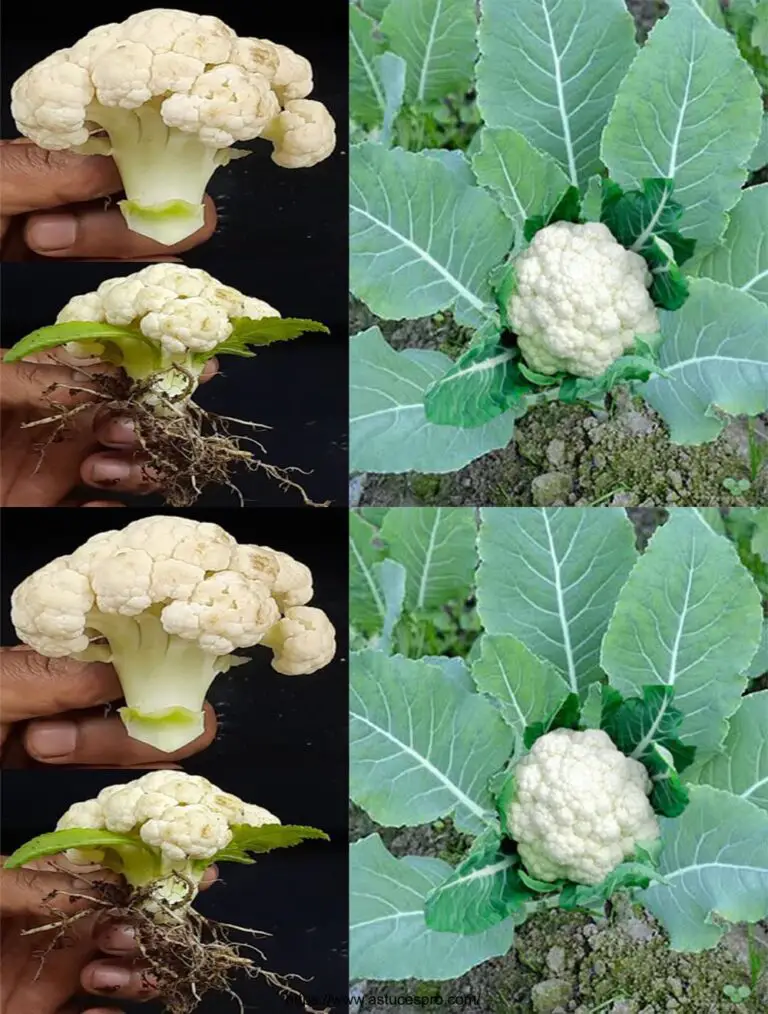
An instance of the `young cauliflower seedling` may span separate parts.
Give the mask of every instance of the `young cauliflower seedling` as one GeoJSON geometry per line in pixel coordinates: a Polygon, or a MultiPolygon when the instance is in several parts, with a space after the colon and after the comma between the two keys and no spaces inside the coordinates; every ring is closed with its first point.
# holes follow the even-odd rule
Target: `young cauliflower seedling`
{"type": "MultiPolygon", "coordinates": [[[[310,502],[289,471],[257,459],[241,445],[248,440],[263,452],[262,445],[250,437],[230,438],[226,425],[237,421],[204,412],[192,400],[207,362],[216,355],[254,356],[250,348],[294,338],[306,332],[329,331],[324,325],[308,320],[281,317],[277,309],[218,281],[205,271],[176,264],[153,264],[130,275],[107,279],[94,291],[72,297],[59,313],[54,325],[40,328],[16,343],[4,358],[8,363],[61,346],[84,367],[98,361],[120,366],[118,376],[94,373],[90,381],[91,394],[112,412],[132,420],[148,468],[171,506],[184,506],[194,501],[207,483],[231,484],[230,476],[235,467],[262,468],[284,486],[295,488],[310,502]]],[[[65,424],[69,414],[60,411],[54,439],[65,424]]],[[[75,412],[89,407],[82,403],[75,412]]]]}
{"type": "MultiPolygon", "coordinates": [[[[202,917],[192,906],[206,870],[216,862],[253,863],[251,855],[298,844],[306,839],[327,839],[327,834],[312,827],[285,825],[269,811],[221,790],[204,778],[176,771],[153,771],[131,782],[107,786],[95,798],[72,804],[59,820],[56,830],[27,842],[5,862],[7,868],[17,868],[39,858],[63,852],[70,864],[100,868],[122,876],[118,886],[92,877],[91,906],[68,918],[56,910],[56,897],[49,899],[53,921],[32,932],[55,932],[48,951],[61,944],[72,923],[102,910],[111,920],[132,926],[147,971],[169,1014],[190,1014],[208,990],[221,990],[235,996],[228,980],[239,970],[253,977],[262,976],[285,996],[292,995],[307,1010],[298,991],[290,984],[291,976],[284,977],[260,967],[249,955],[262,956],[253,946],[229,943],[227,928],[202,917]]],[[[247,927],[244,933],[266,935],[247,927]]]]}
{"type": "Polygon", "coordinates": [[[174,752],[198,737],[204,729],[204,699],[216,675],[247,660],[232,653],[263,643],[273,651],[272,668],[284,675],[310,674],[328,665],[336,653],[335,631],[324,611],[308,605],[314,593],[310,569],[286,554],[264,546],[241,545],[219,525],[173,516],[153,516],[134,521],[123,529],[98,533],[69,556],[59,557],[25,579],[12,593],[12,621],[21,640],[44,656],[112,662],[120,680],[126,703],[119,713],[130,736],[166,752],[174,752]]]}
{"type": "Polygon", "coordinates": [[[307,60],[286,47],[264,39],[241,38],[218,18],[170,9],[154,9],[134,14],[125,21],[97,27],[70,48],[59,50],[28,70],[12,87],[12,112],[19,130],[42,148],[112,156],[120,173],[127,198],[119,204],[129,229],[169,246],[179,242],[203,226],[203,195],[216,168],[250,152],[231,147],[237,142],[263,137],[273,143],[273,161],[285,168],[308,168],[329,157],[336,145],[334,121],[323,104],[307,98],[313,88],[312,68],[307,60]]]}

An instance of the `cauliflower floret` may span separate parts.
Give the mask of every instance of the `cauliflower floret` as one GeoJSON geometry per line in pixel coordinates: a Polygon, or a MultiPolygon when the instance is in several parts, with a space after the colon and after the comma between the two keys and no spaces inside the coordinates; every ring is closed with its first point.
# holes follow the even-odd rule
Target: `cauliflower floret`
{"type": "Polygon", "coordinates": [[[313,585],[312,574],[308,567],[286,554],[263,546],[238,546],[233,555],[232,568],[253,579],[261,581],[267,585],[282,611],[291,606],[306,605],[313,597],[313,585]]]}
{"type": "Polygon", "coordinates": [[[312,673],[325,666],[333,659],[336,650],[335,631],[327,616],[321,610],[306,606],[295,606],[287,609],[283,618],[264,636],[263,643],[274,650],[272,666],[277,672],[286,675],[299,675],[312,673]]]}
{"type": "Polygon", "coordinates": [[[99,829],[104,827],[104,814],[100,802],[96,799],[90,799],[72,804],[55,825],[57,830],[71,829],[99,829]]]}
{"type": "Polygon", "coordinates": [[[254,804],[243,804],[242,823],[252,827],[258,827],[270,824],[281,824],[280,819],[264,808],[254,804]]]}
{"type": "Polygon", "coordinates": [[[232,325],[225,310],[199,297],[171,299],[159,312],[151,312],[142,318],[140,326],[142,333],[157,340],[164,349],[171,354],[189,351],[198,352],[209,352],[232,334],[232,325]]]}
{"type": "Polygon", "coordinates": [[[579,731],[558,729],[541,737],[515,768],[515,798],[507,805],[506,818],[511,837],[517,841],[520,855],[528,871],[535,877],[549,882],[562,878],[589,885],[599,884],[611,871],[634,852],[637,843],[653,841],[660,836],[659,824],[648,799],[652,784],[643,765],[619,751],[608,735],[600,730],[579,731]]]}
{"type": "Polygon", "coordinates": [[[578,224],[559,222],[539,230],[530,245],[515,262],[516,288],[508,303],[508,316],[524,358],[533,370],[550,375],[562,371],[585,377],[598,377],[633,343],[637,335],[657,333],[659,325],[657,312],[648,291],[651,278],[646,262],[640,255],[621,246],[603,223],[578,224]]]}
{"type": "Polygon", "coordinates": [[[264,137],[273,142],[272,160],[281,167],[294,169],[311,167],[327,158],[336,146],[335,123],[325,107],[319,103],[305,98],[287,102],[284,110],[270,122],[263,132],[264,137]]]}
{"type": "Polygon", "coordinates": [[[225,817],[203,804],[177,805],[166,811],[163,817],[149,820],[140,828],[140,836],[143,841],[161,850],[164,857],[171,862],[180,862],[190,859],[209,859],[232,841],[232,834],[225,817]]]}

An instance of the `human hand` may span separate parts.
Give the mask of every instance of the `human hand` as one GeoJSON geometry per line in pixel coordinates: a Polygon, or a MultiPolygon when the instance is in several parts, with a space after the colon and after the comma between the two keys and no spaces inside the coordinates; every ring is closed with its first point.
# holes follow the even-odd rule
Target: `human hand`
{"type": "Polygon", "coordinates": [[[0,250],[3,260],[28,260],[42,257],[106,260],[168,260],[207,241],[216,228],[216,209],[211,197],[205,196],[205,225],[176,246],[166,247],[129,230],[116,203],[110,203],[108,198],[122,190],[120,176],[112,159],[104,156],[84,156],[69,152],[47,151],[24,139],[0,142],[0,250]]]}
{"type": "MultiPolygon", "coordinates": [[[[140,454],[136,434],[130,425],[99,409],[99,396],[93,384],[94,368],[85,373],[57,361],[52,352],[41,362],[0,363],[0,444],[2,451],[2,470],[0,474],[0,506],[48,507],[61,504],[80,483],[112,492],[147,493],[156,489],[140,454]],[[66,409],[70,414],[57,436],[56,413],[66,409]],[[41,426],[40,420],[53,420],[41,426]]],[[[200,383],[208,382],[219,367],[212,359],[206,366],[200,383]]],[[[96,501],[84,505],[104,504],[96,501]]]]}
{"type": "MultiPolygon", "coordinates": [[[[116,875],[103,871],[83,873],[60,857],[31,864],[34,868],[7,870],[0,868],[0,952],[2,956],[2,975],[0,979],[0,1008],[4,1014],[85,1014],[122,1014],[116,1007],[70,1005],[76,996],[83,993],[117,999],[144,1001],[156,995],[139,959],[137,944],[130,927],[103,918],[87,898],[98,898],[92,882],[117,881],[116,875]],[[42,957],[47,946],[53,942],[55,930],[40,932],[39,927],[57,923],[74,916],[62,938],[67,945],[52,948],[42,957]]],[[[210,867],[199,887],[206,890],[217,878],[216,867],[210,867]]]]}
{"type": "Polygon", "coordinates": [[[0,745],[3,767],[28,767],[34,764],[133,768],[168,767],[207,748],[216,735],[216,716],[210,704],[205,703],[205,730],[201,736],[175,753],[165,753],[129,737],[118,715],[106,713],[106,706],[123,696],[114,667],[104,663],[86,663],[68,658],[46,658],[24,646],[0,649],[0,745]]]}

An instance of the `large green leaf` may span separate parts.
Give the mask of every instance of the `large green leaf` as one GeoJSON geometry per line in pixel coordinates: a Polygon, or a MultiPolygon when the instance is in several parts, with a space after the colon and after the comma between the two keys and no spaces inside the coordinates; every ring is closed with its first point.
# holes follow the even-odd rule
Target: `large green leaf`
{"type": "Polygon", "coordinates": [[[721,751],[693,772],[691,778],[695,782],[731,792],[768,811],[768,689],[745,696],[736,712],[729,720],[729,730],[721,751]]]}
{"type": "Polygon", "coordinates": [[[384,596],[374,569],[375,565],[384,559],[385,554],[383,549],[374,545],[373,540],[378,533],[376,529],[355,512],[350,512],[349,519],[349,617],[351,625],[362,634],[368,636],[379,632],[382,628],[386,611],[384,596]]]}
{"type": "Polygon", "coordinates": [[[686,209],[681,232],[706,244],[716,243],[726,226],[726,211],[735,204],[746,177],[746,165],[760,133],[762,108],[759,86],[732,38],[709,20],[694,0],[675,0],[668,15],[659,21],[622,82],[602,140],[601,155],[613,179],[622,186],[639,185],[643,178],[658,177],[675,180],[675,197],[686,209]]]}
{"type": "Polygon", "coordinates": [[[278,848],[292,847],[309,840],[330,840],[326,833],[314,827],[298,825],[267,824],[258,827],[246,825],[237,825],[232,828],[233,838],[227,846],[216,853],[211,862],[230,862],[248,863],[253,862],[251,855],[263,854],[278,848]]]}
{"type": "Polygon", "coordinates": [[[711,278],[747,292],[768,305],[768,209],[768,183],[746,189],[730,215],[730,221],[722,243],[696,264],[694,274],[711,278]]]}
{"type": "Polygon", "coordinates": [[[479,149],[472,158],[473,170],[480,184],[492,191],[499,201],[504,212],[516,226],[520,234],[527,219],[545,212],[556,203],[568,186],[568,178],[554,159],[534,148],[519,131],[511,129],[494,129],[485,127],[480,133],[479,149]]]}
{"type": "Polygon", "coordinates": [[[518,352],[503,343],[498,335],[478,344],[470,346],[449,370],[426,391],[425,408],[428,420],[439,425],[459,425],[467,429],[487,424],[508,410],[515,402],[520,403],[524,391],[530,391],[530,387],[522,388],[519,382],[520,374],[513,362],[518,356],[518,352]]]}
{"type": "Polygon", "coordinates": [[[17,849],[3,862],[3,866],[10,869],[18,868],[39,858],[62,853],[69,849],[89,850],[131,848],[144,850],[148,853],[155,853],[153,849],[136,836],[119,833],[101,829],[63,829],[42,834],[28,841],[17,849]]]}
{"type": "Polygon", "coordinates": [[[624,511],[618,508],[590,509],[568,507],[557,509],[483,509],[479,543],[481,563],[477,581],[478,610],[487,633],[512,635],[522,641],[532,653],[554,664],[564,676],[571,691],[579,692],[600,676],[599,659],[600,644],[621,587],[635,562],[634,531],[624,511]]]}
{"type": "Polygon", "coordinates": [[[514,637],[486,634],[481,639],[480,657],[472,663],[472,676],[480,692],[490,695],[500,703],[502,715],[521,739],[527,726],[545,719],[568,695],[568,686],[554,667],[533,655],[525,645],[514,637]]]}
{"type": "Polygon", "coordinates": [[[495,817],[486,781],[503,766],[511,751],[513,735],[491,702],[446,677],[441,669],[421,661],[369,651],[352,654],[350,668],[350,797],[366,810],[376,822],[386,826],[413,826],[452,814],[458,829],[476,834],[492,823],[495,817]]]}
{"type": "Polygon", "coordinates": [[[534,147],[549,154],[565,169],[572,184],[586,183],[588,176],[600,170],[599,151],[600,135],[609,113],[614,94],[636,51],[632,21],[621,0],[529,0],[525,3],[511,3],[507,0],[484,0],[479,39],[481,55],[477,73],[478,101],[486,124],[491,127],[510,127],[521,132],[534,147]]]}
{"type": "Polygon", "coordinates": [[[67,321],[37,329],[18,341],[3,356],[3,362],[12,362],[73,342],[96,342],[119,348],[127,342],[140,342],[150,354],[154,351],[158,369],[162,360],[158,344],[137,329],[105,323],[67,321]]]}
{"type": "Polygon", "coordinates": [[[360,0],[360,5],[363,10],[376,20],[380,20],[391,0],[360,0]]]}
{"type": "Polygon", "coordinates": [[[726,424],[721,414],[756,416],[768,408],[768,308],[751,295],[726,285],[702,278],[690,280],[690,296],[681,310],[659,314],[663,340],[659,353],[659,363],[664,375],[655,375],[640,388],[645,398],[662,416],[669,427],[672,440],[680,444],[699,444],[715,440],[726,424]]]}
{"type": "Polygon", "coordinates": [[[763,631],[760,646],[750,665],[745,673],[751,678],[756,678],[768,672],[768,620],[764,620],[763,631]]]}
{"type": "Polygon", "coordinates": [[[382,525],[381,534],[388,544],[390,557],[406,568],[406,601],[409,608],[419,610],[442,606],[452,600],[463,602],[468,596],[472,587],[477,560],[476,542],[476,524],[472,508],[425,507],[421,508],[402,508],[389,512],[382,525]]]}
{"type": "Polygon", "coordinates": [[[209,355],[233,354],[238,355],[249,354],[250,346],[264,346],[280,341],[292,340],[306,333],[313,332],[330,333],[327,326],[313,320],[293,318],[266,317],[261,319],[239,318],[233,319],[233,330],[229,337],[213,349],[209,355]]]}
{"type": "Polygon", "coordinates": [[[383,40],[375,35],[377,27],[375,21],[352,4],[349,11],[349,114],[358,124],[367,127],[382,123],[385,109],[385,99],[384,92],[375,60],[385,49],[383,40]]]}
{"type": "Polygon", "coordinates": [[[439,100],[452,93],[462,96],[470,86],[473,67],[477,53],[475,38],[476,29],[475,0],[391,0],[382,16],[381,29],[387,38],[391,51],[404,59],[407,65],[406,97],[409,102],[420,103],[431,100],[439,100]]]}
{"type": "Polygon", "coordinates": [[[352,147],[350,155],[350,290],[378,316],[387,319],[416,318],[452,308],[458,322],[477,326],[495,313],[488,278],[489,272],[504,259],[513,241],[513,228],[489,193],[470,184],[438,158],[368,143],[352,147]]]}
{"type": "Polygon", "coordinates": [[[391,52],[386,52],[375,58],[375,68],[382,86],[384,102],[384,112],[382,124],[378,139],[381,144],[387,146],[391,145],[397,118],[401,112],[404,100],[406,73],[406,64],[402,58],[391,52]]]}
{"type": "Polygon", "coordinates": [[[768,814],[753,804],[730,793],[707,786],[691,786],[691,802],[680,818],[661,820],[664,847],[660,861],[660,871],[667,883],[653,886],[641,894],[641,899],[666,928],[673,950],[698,951],[714,947],[728,928],[727,923],[755,922],[768,916],[768,814]]]}
{"type": "Polygon", "coordinates": [[[764,113],[760,137],[758,143],[753,152],[749,164],[750,170],[755,171],[763,168],[768,165],[768,112],[764,113]]]}
{"type": "Polygon", "coordinates": [[[427,421],[424,406],[425,389],[451,367],[452,361],[442,353],[417,349],[397,353],[384,339],[379,329],[375,327],[352,337],[350,344],[350,468],[354,471],[386,472],[399,473],[413,471],[440,473],[458,470],[476,458],[507,445],[511,440],[514,427],[514,415],[510,412],[481,427],[470,429],[435,425],[427,421]]]}
{"type": "Polygon", "coordinates": [[[445,881],[432,890],[426,900],[425,911],[427,925],[436,931],[470,934],[482,932],[505,921],[513,912],[522,910],[532,899],[532,893],[522,882],[515,867],[518,863],[517,857],[503,852],[501,832],[498,828],[490,828],[473,842],[471,850],[445,881]]]}
{"type": "Polygon", "coordinates": [[[380,588],[384,603],[384,613],[382,629],[373,646],[387,653],[391,650],[392,637],[396,626],[402,615],[405,602],[406,582],[407,577],[405,568],[399,563],[391,559],[386,559],[374,565],[374,576],[380,588]]]}
{"type": "Polygon", "coordinates": [[[350,977],[386,980],[402,980],[414,977],[431,981],[457,978],[484,961],[507,953],[512,945],[515,924],[509,919],[485,932],[470,936],[432,931],[425,924],[424,906],[427,895],[452,873],[451,867],[440,859],[410,856],[397,860],[388,852],[377,833],[353,844],[350,849],[350,977]]]}
{"type": "Polygon", "coordinates": [[[717,749],[726,731],[725,719],[735,711],[747,680],[742,674],[756,652],[762,628],[762,608],[759,594],[730,541],[715,533],[694,511],[673,508],[669,521],[657,530],[622,590],[602,648],[602,665],[613,686],[626,696],[641,693],[644,686],[659,683],[675,690],[674,705],[685,717],[680,739],[705,751],[717,749]]]}

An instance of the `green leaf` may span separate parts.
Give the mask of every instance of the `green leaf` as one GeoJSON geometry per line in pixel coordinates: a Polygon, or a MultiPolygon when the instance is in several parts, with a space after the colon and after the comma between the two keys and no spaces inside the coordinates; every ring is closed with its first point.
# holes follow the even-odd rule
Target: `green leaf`
{"type": "Polygon", "coordinates": [[[675,690],[675,706],[685,715],[680,739],[704,751],[717,749],[726,731],[725,719],[735,711],[747,680],[742,674],[755,653],[761,635],[762,615],[760,596],[731,543],[713,531],[695,512],[678,508],[672,510],[669,521],[657,529],[621,591],[611,623],[603,641],[601,661],[612,685],[625,696],[641,693],[646,685],[658,684],[675,690]]]}
{"type": "Polygon", "coordinates": [[[425,662],[369,651],[354,653],[350,661],[350,793],[352,800],[365,809],[377,823],[387,826],[415,826],[452,814],[458,829],[475,835],[494,821],[493,802],[487,787],[488,779],[503,766],[512,751],[513,735],[491,702],[446,677],[441,669],[425,662]]]}
{"type": "Polygon", "coordinates": [[[560,401],[569,404],[584,402],[592,403],[602,398],[617,386],[634,381],[645,381],[660,371],[656,357],[629,354],[620,357],[612,363],[604,373],[595,378],[587,378],[568,376],[561,383],[558,395],[560,401]]]}
{"type": "Polygon", "coordinates": [[[479,691],[490,696],[500,703],[502,717],[521,739],[527,726],[548,716],[566,697],[569,688],[554,666],[534,656],[525,645],[514,637],[485,634],[481,639],[480,655],[472,664],[472,676],[479,691]]]}
{"type": "Polygon", "coordinates": [[[498,508],[482,510],[479,546],[481,562],[477,580],[478,610],[487,634],[508,634],[518,638],[535,655],[553,664],[563,674],[569,690],[577,694],[602,675],[599,666],[600,644],[614,608],[619,591],[637,558],[634,530],[622,509],[555,508],[498,508]]]}
{"type": "Polygon", "coordinates": [[[387,38],[391,51],[404,59],[407,65],[406,92],[407,101],[420,104],[432,100],[441,100],[448,94],[462,95],[469,89],[477,51],[475,38],[476,24],[474,0],[390,0],[381,20],[381,29],[387,38]]]}
{"type": "Polygon", "coordinates": [[[520,403],[523,396],[531,391],[530,385],[525,383],[515,362],[519,355],[517,348],[506,345],[498,335],[480,344],[471,346],[460,357],[451,369],[428,388],[425,397],[426,418],[433,424],[457,426],[470,429],[487,424],[504,413],[512,406],[520,403]]]}
{"type": "Polygon", "coordinates": [[[458,322],[477,327],[493,314],[492,296],[487,278],[491,270],[502,261],[512,245],[514,228],[489,193],[470,184],[441,159],[367,143],[352,147],[350,155],[350,284],[352,293],[365,302],[376,315],[385,319],[418,318],[451,308],[458,322]]]}
{"type": "Polygon", "coordinates": [[[751,43],[755,48],[759,50],[764,57],[768,57],[768,4],[762,3],[757,6],[751,33],[751,43]]]}
{"type": "Polygon", "coordinates": [[[310,839],[331,840],[326,833],[311,826],[268,824],[257,827],[246,825],[236,825],[232,827],[233,837],[229,844],[215,854],[210,862],[215,863],[231,861],[245,863],[252,862],[250,854],[262,854],[278,848],[292,847],[310,839]]]}
{"type": "Polygon", "coordinates": [[[571,186],[563,193],[553,207],[543,214],[531,217],[524,222],[523,234],[526,241],[530,242],[539,231],[552,224],[558,222],[578,223],[582,221],[581,208],[581,198],[577,187],[571,186]]]}
{"type": "Polygon", "coordinates": [[[659,869],[666,883],[652,886],[639,897],[669,932],[671,948],[676,951],[700,951],[714,947],[728,928],[728,923],[753,923],[768,916],[768,814],[752,803],[730,793],[707,786],[690,786],[690,805],[678,819],[661,818],[663,848],[659,869]]]}
{"type": "Polygon", "coordinates": [[[375,643],[375,647],[388,653],[391,649],[392,636],[396,626],[402,615],[405,601],[406,581],[407,577],[406,570],[400,563],[390,559],[386,559],[374,565],[373,570],[375,579],[380,587],[384,605],[384,614],[381,632],[375,643]]]}
{"type": "Polygon", "coordinates": [[[397,118],[402,110],[404,99],[406,75],[406,64],[402,58],[391,52],[384,52],[374,60],[375,68],[383,89],[384,109],[383,120],[378,142],[387,147],[391,145],[397,118]]]}
{"type": "Polygon", "coordinates": [[[391,0],[360,0],[360,6],[364,11],[377,21],[381,19],[390,1],[391,0]]]}
{"type": "Polygon", "coordinates": [[[437,931],[470,935],[482,932],[501,923],[532,900],[531,892],[521,880],[516,870],[517,856],[503,852],[501,834],[498,828],[489,828],[476,839],[469,853],[446,879],[428,894],[425,905],[426,926],[437,931]]]}
{"type": "Polygon", "coordinates": [[[477,72],[478,103],[488,127],[518,129],[535,148],[552,156],[565,170],[571,183],[577,186],[600,169],[599,142],[614,95],[636,52],[633,23],[621,0],[564,0],[556,5],[549,0],[530,0],[523,4],[513,4],[506,0],[483,0],[479,39],[481,56],[477,72]]]}
{"type": "Polygon", "coordinates": [[[410,610],[438,609],[452,600],[462,604],[471,592],[477,560],[475,516],[472,508],[424,507],[420,508],[400,508],[389,513],[382,524],[381,535],[388,545],[390,558],[400,563],[406,568],[406,603],[410,610]]]}
{"type": "Polygon", "coordinates": [[[768,811],[768,750],[766,746],[768,727],[768,689],[745,695],[736,713],[729,718],[729,729],[721,751],[692,773],[691,780],[699,784],[708,784],[715,788],[726,790],[768,811]]]}
{"type": "Polygon", "coordinates": [[[749,169],[754,172],[759,170],[768,165],[768,111],[763,116],[761,132],[757,145],[752,154],[749,164],[749,169]]]}
{"type": "Polygon", "coordinates": [[[511,918],[482,933],[467,936],[430,930],[425,924],[424,905],[428,894],[452,873],[452,868],[440,859],[412,856],[396,859],[387,851],[378,834],[374,834],[350,846],[350,977],[389,980],[416,978],[432,981],[456,978],[488,959],[506,954],[512,946],[514,923],[511,918]]]}
{"type": "Polygon", "coordinates": [[[601,220],[602,200],[602,187],[603,177],[599,175],[593,175],[589,180],[586,191],[582,201],[582,215],[585,221],[592,222],[598,222],[601,220]]]}
{"type": "Polygon", "coordinates": [[[119,347],[126,341],[138,341],[154,352],[158,369],[160,365],[160,351],[157,343],[138,330],[104,323],[70,321],[40,328],[26,336],[12,346],[3,357],[3,362],[13,362],[49,349],[59,347],[70,342],[98,342],[119,347]]]}
{"type": "Polygon", "coordinates": [[[376,22],[356,6],[351,4],[349,11],[349,111],[352,118],[363,127],[370,127],[380,124],[383,119],[385,107],[385,97],[375,62],[377,57],[385,50],[384,40],[377,34],[376,22]]]}
{"type": "Polygon", "coordinates": [[[486,127],[479,132],[479,149],[472,158],[472,167],[479,183],[490,190],[499,201],[503,211],[521,233],[526,220],[533,216],[542,214],[552,207],[568,186],[568,180],[559,166],[551,157],[536,150],[521,133],[512,129],[494,129],[486,127]]]}
{"type": "Polygon", "coordinates": [[[735,204],[747,175],[745,167],[759,135],[762,117],[760,90],[748,66],[744,63],[732,38],[703,15],[695,0],[675,0],[668,15],[658,22],[621,83],[602,141],[601,155],[612,179],[624,188],[640,185],[643,179],[657,177],[674,180],[676,199],[687,209],[682,233],[707,245],[717,242],[726,225],[726,212],[735,204]]]}
{"type": "Polygon", "coordinates": [[[292,318],[266,317],[258,320],[247,318],[233,318],[233,332],[228,338],[213,349],[209,355],[216,356],[226,354],[241,355],[250,355],[249,346],[264,346],[275,342],[291,340],[309,332],[330,333],[329,328],[322,324],[312,320],[292,318]]]}
{"type": "Polygon", "coordinates": [[[657,861],[652,861],[653,853],[642,848],[637,850],[642,857],[642,862],[635,859],[621,863],[598,885],[585,885],[569,882],[562,890],[559,900],[559,907],[565,911],[580,910],[602,913],[606,902],[619,890],[647,889],[651,883],[662,880],[657,861]]]}
{"type": "Polygon", "coordinates": [[[413,349],[398,353],[386,342],[378,328],[372,328],[352,337],[350,345],[350,467],[353,471],[402,473],[410,471],[440,473],[456,471],[483,454],[506,446],[511,441],[515,417],[511,411],[484,426],[468,430],[457,427],[438,426],[428,422],[425,415],[424,398],[426,389],[452,366],[452,361],[442,353],[421,349],[413,349]]]}
{"type": "Polygon", "coordinates": [[[366,636],[370,636],[381,631],[386,613],[386,607],[382,590],[374,569],[385,557],[385,551],[372,542],[379,532],[355,512],[350,512],[349,519],[349,618],[353,628],[366,636]]]}
{"type": "Polygon", "coordinates": [[[680,815],[688,802],[688,795],[678,775],[692,764],[696,752],[695,747],[682,743],[679,736],[684,717],[682,712],[674,706],[674,689],[668,686],[653,685],[640,687],[642,696],[625,698],[611,687],[603,687],[603,703],[600,727],[609,735],[620,751],[644,764],[651,779],[653,787],[650,800],[655,812],[671,817],[680,815]]]}
{"type": "Polygon", "coordinates": [[[722,414],[755,416],[768,409],[768,344],[765,339],[768,328],[768,308],[748,294],[707,278],[690,280],[690,296],[680,311],[660,313],[660,326],[664,340],[659,353],[660,373],[653,376],[641,389],[643,395],[669,426],[673,442],[680,444],[699,444],[715,440],[725,426],[722,414]]]}
{"type": "Polygon", "coordinates": [[[581,715],[580,703],[578,694],[572,693],[566,696],[555,710],[545,719],[531,724],[525,730],[523,740],[525,748],[529,750],[539,738],[550,732],[561,728],[575,730],[579,728],[581,715]]]}
{"type": "Polygon", "coordinates": [[[750,678],[754,679],[768,672],[768,619],[763,623],[763,630],[761,643],[750,665],[746,671],[746,675],[750,678]]]}
{"type": "Polygon", "coordinates": [[[4,861],[3,866],[9,869],[18,868],[39,858],[61,853],[69,849],[95,850],[100,849],[119,849],[129,847],[142,850],[152,855],[156,851],[135,836],[97,829],[66,829],[42,834],[30,840],[16,850],[4,861]]]}
{"type": "Polygon", "coordinates": [[[743,190],[741,199],[730,214],[730,221],[722,243],[695,265],[694,273],[742,290],[768,305],[768,245],[765,238],[768,234],[768,183],[743,190]]]}
{"type": "Polygon", "coordinates": [[[669,310],[679,309],[688,297],[689,291],[684,276],[679,267],[693,256],[696,241],[682,236],[678,230],[684,211],[683,206],[672,198],[675,185],[673,179],[643,179],[640,189],[625,192],[610,180],[603,180],[603,193],[601,217],[619,243],[644,257],[653,276],[650,293],[656,305],[669,310]]]}

